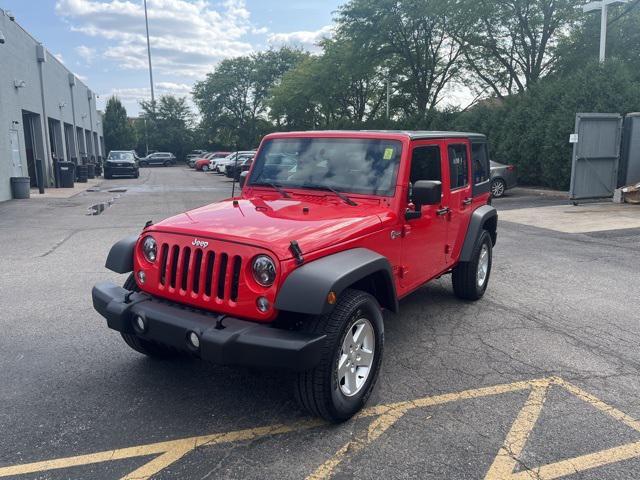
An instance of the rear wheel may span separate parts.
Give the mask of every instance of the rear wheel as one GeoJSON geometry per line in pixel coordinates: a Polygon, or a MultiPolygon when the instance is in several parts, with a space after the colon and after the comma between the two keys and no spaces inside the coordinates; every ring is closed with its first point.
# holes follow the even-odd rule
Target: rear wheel
{"type": "Polygon", "coordinates": [[[298,374],[296,379],[295,396],[302,408],[312,414],[333,422],[346,421],[363,408],[375,385],[378,375],[383,353],[384,337],[383,319],[379,304],[370,294],[357,290],[347,290],[342,293],[338,302],[331,314],[310,318],[305,326],[304,331],[326,335],[320,363],[313,369],[298,374]]]}
{"type": "Polygon", "coordinates": [[[202,168],[202,169],[204,172],[208,172],[209,170],[209,165],[204,165],[202,168]]]}
{"type": "Polygon", "coordinates": [[[140,162],[140,166],[142,167],[146,167],[148,166],[147,162],[140,162]]]}
{"type": "Polygon", "coordinates": [[[171,162],[169,161],[165,161],[164,164],[165,167],[167,167],[171,166],[171,162]]]}
{"type": "MultiPolygon", "coordinates": [[[[137,352],[153,358],[165,359],[177,357],[178,353],[173,350],[161,345],[150,342],[140,338],[133,334],[121,333],[123,339],[127,345],[137,352]]],[[[132,272],[123,286],[124,289],[131,291],[140,291],[132,272]]]]}
{"type": "Polygon", "coordinates": [[[492,181],[491,186],[491,193],[494,198],[500,198],[504,196],[506,189],[506,183],[503,179],[497,178],[492,181]]]}
{"type": "Polygon", "coordinates": [[[480,299],[484,294],[488,285],[492,264],[492,240],[488,231],[484,230],[477,241],[472,254],[472,260],[468,262],[460,262],[453,270],[452,279],[454,292],[457,297],[462,299],[475,301],[480,299]]]}

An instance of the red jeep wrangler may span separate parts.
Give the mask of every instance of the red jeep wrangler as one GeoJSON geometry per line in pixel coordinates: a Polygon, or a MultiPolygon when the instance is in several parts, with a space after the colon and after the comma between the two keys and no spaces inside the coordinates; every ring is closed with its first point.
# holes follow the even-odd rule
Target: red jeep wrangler
{"type": "Polygon", "coordinates": [[[105,267],[120,274],[132,272],[123,288],[107,281],[94,286],[92,294],[94,307],[130,347],[146,355],[167,357],[183,351],[215,363],[289,369],[296,372],[295,396],[307,411],[333,421],[345,421],[363,407],[375,384],[381,364],[384,344],[383,310],[398,312],[398,301],[433,279],[452,272],[453,292],[462,299],[479,300],[488,285],[497,228],[497,212],[490,204],[490,170],[485,137],[477,134],[442,132],[316,132],[271,134],[264,139],[239,197],[206,206],[145,227],[141,234],[121,240],[111,248],[105,267]]]}

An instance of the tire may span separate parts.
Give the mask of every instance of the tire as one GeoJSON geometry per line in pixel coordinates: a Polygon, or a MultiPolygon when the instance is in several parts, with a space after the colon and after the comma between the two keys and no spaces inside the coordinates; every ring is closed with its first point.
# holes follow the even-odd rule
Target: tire
{"type": "Polygon", "coordinates": [[[467,300],[476,301],[483,297],[488,285],[492,266],[492,240],[488,231],[483,230],[474,247],[471,262],[461,262],[453,269],[452,276],[453,289],[456,296],[461,299],[467,300]],[[484,273],[480,273],[481,255],[486,259],[486,263],[482,262],[486,268],[483,268],[484,273]]]}
{"type": "Polygon", "coordinates": [[[104,179],[110,179],[112,178],[111,174],[105,172],[104,175],[104,179]]]}
{"type": "Polygon", "coordinates": [[[204,165],[202,168],[203,173],[204,172],[208,172],[209,171],[209,167],[208,165],[204,165]]]}
{"type": "MultiPolygon", "coordinates": [[[[128,346],[137,352],[152,358],[163,359],[175,358],[178,354],[177,352],[167,347],[144,340],[133,334],[121,333],[122,338],[128,346]]],[[[133,291],[139,291],[139,288],[132,273],[127,279],[123,286],[126,290],[133,291]]]]}
{"type": "Polygon", "coordinates": [[[501,198],[505,195],[506,189],[506,183],[503,179],[497,178],[492,181],[491,186],[491,193],[493,198],[501,198]]]}
{"type": "MultiPolygon", "coordinates": [[[[383,355],[384,337],[383,319],[380,306],[374,297],[363,291],[349,289],[342,293],[338,302],[331,314],[309,318],[306,322],[304,331],[326,335],[319,364],[313,369],[297,374],[294,389],[296,399],[302,408],[311,414],[336,423],[346,421],[362,409],[369,397],[376,383],[383,355]],[[356,385],[358,380],[365,373],[360,369],[360,375],[350,376],[354,382],[351,396],[344,392],[350,388],[345,376],[341,380],[338,367],[340,360],[346,362],[344,351],[344,344],[354,332],[358,332],[361,326],[363,334],[360,338],[361,346],[366,349],[357,351],[353,354],[367,352],[371,354],[370,366],[362,384],[356,385]],[[363,320],[369,324],[360,324],[363,320]]],[[[353,370],[345,367],[345,371],[353,370]]],[[[351,359],[362,359],[355,357],[351,359]]]]}
{"type": "Polygon", "coordinates": [[[166,167],[170,167],[171,166],[171,162],[169,161],[165,161],[163,165],[166,167]]]}
{"type": "Polygon", "coordinates": [[[136,171],[133,176],[133,178],[137,179],[138,177],[139,179],[139,171],[136,171]]]}
{"type": "Polygon", "coordinates": [[[149,165],[145,162],[140,162],[140,167],[146,167],[149,165]]]}

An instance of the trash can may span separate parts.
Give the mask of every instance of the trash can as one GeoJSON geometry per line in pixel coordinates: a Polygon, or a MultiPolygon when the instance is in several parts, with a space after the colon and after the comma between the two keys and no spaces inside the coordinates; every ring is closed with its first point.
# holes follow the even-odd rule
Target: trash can
{"type": "Polygon", "coordinates": [[[73,188],[75,179],[75,167],[74,163],[70,162],[58,162],[58,165],[60,177],[60,188],[73,188]]]}
{"type": "Polygon", "coordinates": [[[30,199],[30,177],[11,177],[10,180],[12,195],[14,199],[30,199]]]}
{"type": "Polygon", "coordinates": [[[77,175],[76,174],[77,182],[80,183],[87,183],[88,179],[88,170],[87,165],[78,165],[76,169],[77,175]]]}
{"type": "Polygon", "coordinates": [[[89,163],[85,166],[87,166],[87,177],[90,179],[94,179],[96,175],[95,174],[95,164],[93,163],[89,163]]]}

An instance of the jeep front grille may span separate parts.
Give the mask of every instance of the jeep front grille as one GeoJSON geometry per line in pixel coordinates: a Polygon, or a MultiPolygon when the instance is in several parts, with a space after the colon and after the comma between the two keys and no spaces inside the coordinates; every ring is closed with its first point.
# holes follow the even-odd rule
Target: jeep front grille
{"type": "Polygon", "coordinates": [[[203,250],[199,248],[163,243],[160,248],[160,258],[159,289],[182,296],[227,302],[237,302],[243,262],[243,258],[238,255],[231,255],[222,251],[203,250]]]}

